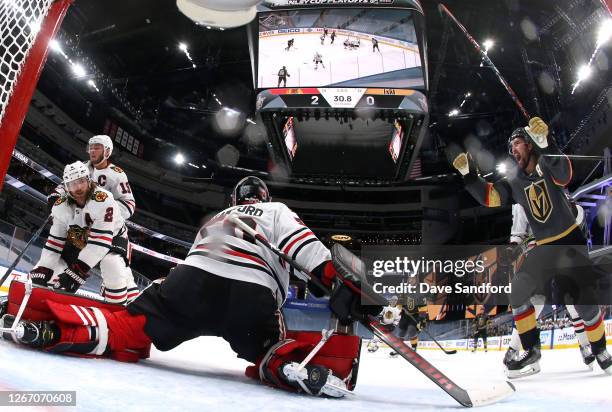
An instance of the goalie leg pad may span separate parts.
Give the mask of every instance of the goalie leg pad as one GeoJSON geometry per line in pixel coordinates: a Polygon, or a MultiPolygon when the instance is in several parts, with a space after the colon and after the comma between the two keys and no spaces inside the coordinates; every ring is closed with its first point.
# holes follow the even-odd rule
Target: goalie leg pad
{"type": "Polygon", "coordinates": [[[116,360],[127,362],[135,362],[142,358],[149,357],[151,341],[144,331],[144,326],[146,319],[143,315],[132,316],[126,310],[111,312],[103,308],[59,304],[49,300],[48,304],[61,330],[61,342],[62,346],[49,348],[52,352],[68,352],[99,356],[108,356],[116,360]],[[76,342],[85,344],[81,346],[76,346],[76,342]],[[72,344],[66,347],[67,342],[72,344]]]}
{"type": "MultiPolygon", "coordinates": [[[[321,332],[299,331],[289,331],[285,340],[279,342],[270,348],[266,354],[253,366],[249,366],[245,372],[248,377],[259,379],[268,384],[290,391],[295,391],[299,389],[292,383],[287,381],[282,371],[284,365],[295,363],[301,363],[321,339],[321,332]]],[[[361,344],[361,340],[358,336],[340,335],[333,335],[329,339],[310,361],[307,365],[317,365],[328,369],[335,376],[344,382],[349,390],[353,390],[356,384],[361,344]]]]}
{"type": "MultiPolygon", "coordinates": [[[[98,300],[61,291],[41,287],[33,286],[32,291],[22,318],[34,321],[47,320],[53,320],[54,316],[49,310],[47,303],[48,300],[69,305],[71,304],[79,306],[103,308],[111,312],[126,309],[121,305],[111,304],[98,300]]],[[[25,294],[25,286],[23,282],[19,281],[13,281],[9,287],[7,314],[16,315],[18,311],[25,294]]]]}
{"type": "MultiPolygon", "coordinates": [[[[44,349],[52,352],[69,354],[86,357],[107,356],[120,361],[134,362],[149,356],[151,342],[149,338],[144,332],[145,317],[141,315],[131,315],[126,311],[124,306],[106,303],[98,300],[56,291],[50,289],[34,287],[22,318],[34,321],[54,321],[61,330],[60,343],[44,349]]],[[[14,281],[10,286],[8,312],[14,316],[17,312],[24,296],[25,288],[23,283],[14,281]]]]}

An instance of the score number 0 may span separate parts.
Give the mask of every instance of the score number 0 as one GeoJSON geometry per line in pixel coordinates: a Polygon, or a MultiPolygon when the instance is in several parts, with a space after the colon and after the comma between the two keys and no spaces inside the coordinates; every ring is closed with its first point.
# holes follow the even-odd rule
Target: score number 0
{"type": "MultiPolygon", "coordinates": [[[[375,104],[375,100],[373,96],[367,96],[366,99],[366,104],[370,106],[376,105],[375,104]]],[[[317,95],[312,95],[311,98],[311,105],[319,105],[319,96],[317,95]]],[[[338,96],[334,96],[336,99],[337,101],[338,96]]]]}

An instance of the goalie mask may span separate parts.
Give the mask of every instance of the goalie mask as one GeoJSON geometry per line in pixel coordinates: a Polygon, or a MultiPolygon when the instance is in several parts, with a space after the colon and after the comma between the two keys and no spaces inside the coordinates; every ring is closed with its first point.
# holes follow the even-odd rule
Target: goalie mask
{"type": "Polygon", "coordinates": [[[232,206],[263,202],[270,202],[271,200],[267,186],[261,179],[253,176],[248,176],[238,182],[233,191],[231,196],[232,202],[232,206]]]}
{"type": "Polygon", "coordinates": [[[86,184],[87,184],[87,189],[89,188],[90,178],[89,169],[82,161],[78,161],[67,165],[64,170],[63,177],[63,184],[68,193],[72,193],[73,191],[78,190],[86,184]]]}
{"type": "Polygon", "coordinates": [[[108,159],[112,154],[113,148],[113,144],[112,140],[109,136],[105,135],[97,135],[90,138],[88,142],[87,149],[87,153],[89,153],[93,144],[98,144],[102,145],[104,149],[103,158],[96,164],[98,164],[108,159]]]}

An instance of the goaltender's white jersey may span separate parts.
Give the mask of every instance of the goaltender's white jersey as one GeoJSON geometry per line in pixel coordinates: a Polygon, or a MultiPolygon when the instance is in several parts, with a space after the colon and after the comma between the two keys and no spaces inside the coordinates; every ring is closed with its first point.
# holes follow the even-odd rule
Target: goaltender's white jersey
{"type": "Polygon", "coordinates": [[[122,215],[125,220],[129,219],[135,211],[135,201],[133,193],[126,174],[121,168],[111,163],[104,169],[95,169],[88,160],[86,163],[90,171],[91,179],[100,187],[111,192],[120,209],[122,215]]]}
{"type": "Polygon", "coordinates": [[[230,223],[227,215],[234,213],[243,221],[262,235],[272,244],[310,271],[331,258],[329,250],[323,245],[309,228],[284,204],[277,202],[267,202],[230,207],[216,215],[201,228],[183,264],[196,267],[218,276],[262,285],[269,288],[275,296],[280,308],[286,299],[290,275],[295,275],[304,279],[304,275],[290,267],[268,249],[247,235],[230,223]]]}
{"type": "Polygon", "coordinates": [[[396,325],[399,323],[401,316],[401,312],[402,310],[400,306],[387,306],[383,308],[382,315],[382,323],[389,325],[391,324],[396,325]]]}
{"type": "Polygon", "coordinates": [[[126,228],[118,206],[110,192],[100,188],[94,188],[84,207],[79,207],[73,199],[63,196],[56,201],[51,212],[53,222],[48,240],[43,248],[41,258],[37,265],[54,269],[59,263],[61,254],[67,242],[73,243],[80,251],[78,259],[91,267],[96,266],[100,261],[111,249],[113,237],[126,235],[126,228]]]}

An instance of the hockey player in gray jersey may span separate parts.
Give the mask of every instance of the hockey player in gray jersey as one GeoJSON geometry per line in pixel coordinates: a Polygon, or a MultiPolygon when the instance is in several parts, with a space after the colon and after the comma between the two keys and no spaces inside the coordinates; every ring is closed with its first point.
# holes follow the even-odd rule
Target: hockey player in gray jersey
{"type": "Polygon", "coordinates": [[[584,319],[585,327],[593,352],[600,367],[608,373],[612,373],[612,359],[606,349],[606,340],[602,312],[595,303],[597,275],[589,258],[584,235],[578,227],[572,207],[563,190],[572,178],[571,162],[557,147],[553,139],[548,139],[548,126],[538,117],[530,119],[528,127],[516,129],[509,139],[509,149],[517,164],[516,168],[510,171],[506,178],[493,183],[488,182],[478,175],[468,153],[461,153],[454,158],[453,165],[464,178],[466,188],[476,200],[488,208],[515,203],[521,204],[524,208],[537,245],[527,256],[520,270],[513,278],[510,298],[515,322],[525,352],[518,359],[510,361],[507,366],[510,377],[518,377],[538,372],[537,364],[541,356],[539,334],[536,325],[535,310],[529,299],[534,295],[544,293],[550,286],[550,276],[562,275],[567,284],[561,292],[565,303],[572,303],[580,298],[576,307],[579,315],[584,319]]]}
{"type": "MultiPolygon", "coordinates": [[[[359,336],[335,334],[322,341],[321,332],[287,332],[280,309],[286,298],[292,269],[284,264],[268,249],[233,224],[232,219],[236,218],[255,229],[258,233],[312,273],[328,288],[339,278],[328,250],[302,221],[284,203],[272,202],[266,184],[256,177],[247,177],[238,183],[232,194],[233,206],[219,213],[201,228],[184,262],[173,269],[164,280],[154,282],[123,310],[56,294],[44,290],[43,297],[38,291],[30,297],[23,318],[44,312],[44,318],[55,322],[22,321],[17,339],[22,343],[49,351],[91,356],[108,356],[118,360],[133,361],[147,357],[151,343],[164,352],[188,340],[201,336],[219,336],[226,340],[239,357],[253,363],[244,373],[275,387],[317,395],[341,397],[356,384],[361,342],[359,336]]],[[[347,288],[341,298],[330,300],[330,309],[339,313],[351,313],[353,319],[378,314],[383,307],[362,305],[359,295],[347,288]]],[[[9,312],[19,306],[23,295],[17,283],[13,282],[16,286],[9,291],[9,312]]],[[[308,285],[314,293],[322,293],[315,285],[308,285]]],[[[13,324],[10,317],[4,324],[13,324]]]]}
{"type": "MultiPolygon", "coordinates": [[[[526,214],[522,206],[518,204],[514,204],[512,208],[512,223],[510,241],[511,244],[525,251],[521,253],[528,253],[536,244],[532,234],[526,214]]],[[[578,314],[574,305],[566,305],[566,309],[571,318],[572,323],[576,337],[578,341],[581,354],[585,365],[592,369],[595,358],[592,353],[591,347],[584,326],[584,322],[578,314]]],[[[509,361],[518,359],[520,351],[520,340],[518,330],[513,328],[509,346],[504,358],[504,365],[508,365],[509,361]]],[[[530,298],[535,310],[536,320],[544,308],[543,296],[535,296],[530,298]]],[[[584,213],[579,205],[576,205],[576,222],[579,226],[583,224],[584,213]]]]}

